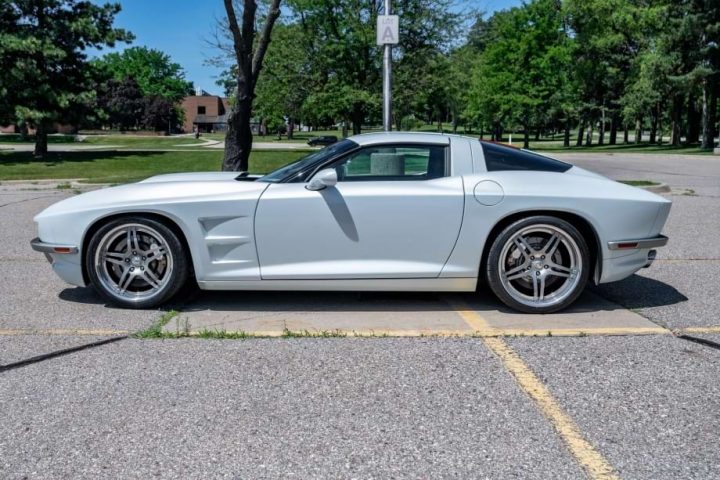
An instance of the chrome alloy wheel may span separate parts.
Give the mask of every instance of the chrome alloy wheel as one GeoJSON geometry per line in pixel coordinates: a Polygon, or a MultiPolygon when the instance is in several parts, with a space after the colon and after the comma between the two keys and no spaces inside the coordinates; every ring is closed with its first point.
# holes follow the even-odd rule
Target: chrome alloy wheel
{"type": "Polygon", "coordinates": [[[556,226],[545,224],[536,224],[524,228],[513,235],[504,245],[498,260],[498,268],[503,289],[517,301],[529,307],[548,307],[560,303],[573,294],[582,276],[583,262],[580,248],[570,235],[556,226]]]}
{"type": "Polygon", "coordinates": [[[146,225],[135,223],[131,223],[118,226],[107,232],[100,241],[94,256],[94,268],[98,278],[108,293],[124,301],[137,302],[148,300],[160,294],[171,279],[173,271],[173,256],[166,240],[158,231],[146,225]]]}

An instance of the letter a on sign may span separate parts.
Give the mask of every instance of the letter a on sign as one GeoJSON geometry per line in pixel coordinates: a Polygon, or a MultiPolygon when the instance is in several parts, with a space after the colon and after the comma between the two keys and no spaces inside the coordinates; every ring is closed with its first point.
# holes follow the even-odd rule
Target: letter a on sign
{"type": "Polygon", "coordinates": [[[396,15],[379,15],[377,19],[377,45],[384,45],[389,44],[394,45],[399,43],[399,17],[396,15]]]}

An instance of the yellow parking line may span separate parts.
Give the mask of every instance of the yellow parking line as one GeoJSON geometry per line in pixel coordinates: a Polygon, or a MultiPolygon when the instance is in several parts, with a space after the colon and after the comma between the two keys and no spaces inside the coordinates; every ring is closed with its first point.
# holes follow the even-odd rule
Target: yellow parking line
{"type": "Polygon", "coordinates": [[[124,330],[87,329],[0,329],[0,336],[38,335],[43,335],[50,336],[54,335],[59,336],[101,336],[126,335],[131,332],[124,330]]]}
{"type": "Polygon", "coordinates": [[[707,327],[692,327],[682,328],[675,331],[680,334],[687,333],[720,333],[720,326],[709,326],[707,327]]]}
{"type": "MultiPolygon", "coordinates": [[[[501,338],[493,337],[487,337],[482,340],[493,353],[499,357],[505,367],[513,376],[521,388],[535,403],[561,437],[576,460],[593,479],[615,479],[619,478],[610,464],[596,448],[584,438],[578,427],[571,418],[562,408],[546,386],[541,382],[535,374],[513,349],[501,338]]],[[[460,306],[457,311],[470,327],[479,331],[489,329],[489,324],[478,313],[464,306],[460,306]]]]}

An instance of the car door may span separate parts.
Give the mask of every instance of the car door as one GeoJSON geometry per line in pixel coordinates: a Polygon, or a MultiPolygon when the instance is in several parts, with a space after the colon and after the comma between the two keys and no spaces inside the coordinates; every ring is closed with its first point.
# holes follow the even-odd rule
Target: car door
{"type": "Polygon", "coordinates": [[[322,168],[334,168],[338,176],[338,184],[318,191],[307,190],[307,183],[280,183],[270,185],[260,198],[255,217],[256,241],[262,279],[436,278],[453,250],[462,221],[464,202],[462,178],[448,176],[450,159],[447,145],[398,145],[366,146],[322,168]]]}

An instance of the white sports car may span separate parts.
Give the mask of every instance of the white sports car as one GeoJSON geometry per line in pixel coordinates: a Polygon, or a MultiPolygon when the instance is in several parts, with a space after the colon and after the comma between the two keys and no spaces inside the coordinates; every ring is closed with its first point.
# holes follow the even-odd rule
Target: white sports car
{"type": "Polygon", "coordinates": [[[190,278],[205,290],[474,291],[480,279],[507,305],[522,312],[545,313],[565,308],[579,296],[589,279],[598,284],[620,280],[651,264],[658,248],[668,241],[661,233],[672,203],[659,196],[542,155],[466,137],[423,133],[375,133],[350,137],[260,178],[232,172],[165,174],[136,183],[93,191],[58,202],[35,217],[39,235],[31,246],[46,255],[57,275],[76,286],[92,285],[107,300],[126,307],[147,308],[167,302],[190,278]]]}

